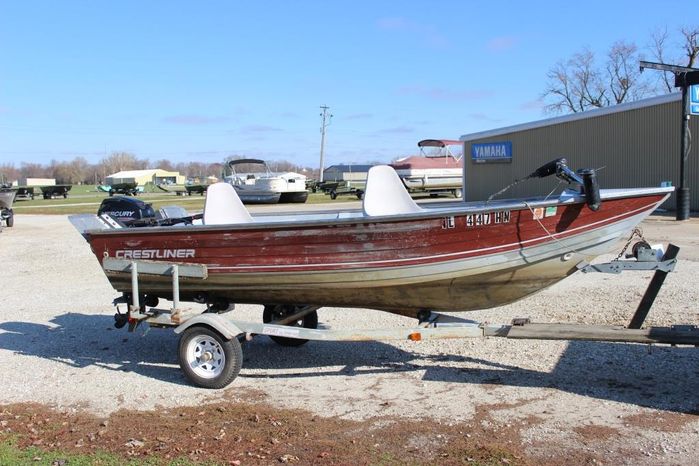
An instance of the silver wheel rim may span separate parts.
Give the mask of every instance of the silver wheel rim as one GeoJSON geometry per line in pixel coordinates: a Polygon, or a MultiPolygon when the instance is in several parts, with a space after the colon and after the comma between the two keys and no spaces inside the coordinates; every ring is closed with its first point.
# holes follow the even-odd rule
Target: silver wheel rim
{"type": "Polygon", "coordinates": [[[186,353],[188,365],[197,376],[208,379],[217,377],[222,373],[226,360],[223,348],[214,337],[206,335],[201,335],[194,338],[188,343],[186,353]]]}

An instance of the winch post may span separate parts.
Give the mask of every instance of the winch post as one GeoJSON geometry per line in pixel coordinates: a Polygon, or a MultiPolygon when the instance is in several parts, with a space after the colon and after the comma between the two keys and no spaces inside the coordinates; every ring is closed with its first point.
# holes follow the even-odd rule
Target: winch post
{"type": "Polygon", "coordinates": [[[139,310],[140,308],[139,292],[138,283],[138,269],[137,262],[133,261],[131,264],[131,271],[132,293],[132,305],[134,310],[139,310]]]}
{"type": "Polygon", "coordinates": [[[177,264],[172,265],[172,275],[173,297],[173,306],[171,310],[176,311],[179,305],[179,268],[177,264]]]}
{"type": "MultiPolygon", "coordinates": [[[[660,270],[656,270],[654,275],[644,295],[627,328],[634,329],[640,329],[644,322],[652,305],[660,290],[668,273],[667,271],[660,270]]],[[[670,243],[661,261],[672,260],[677,257],[680,248],[670,243]]]]}

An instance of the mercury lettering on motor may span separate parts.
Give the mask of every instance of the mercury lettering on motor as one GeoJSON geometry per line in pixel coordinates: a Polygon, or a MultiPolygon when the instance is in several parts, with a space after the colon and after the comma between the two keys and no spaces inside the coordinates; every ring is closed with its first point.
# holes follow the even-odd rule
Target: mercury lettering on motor
{"type": "Polygon", "coordinates": [[[509,223],[511,218],[511,211],[498,211],[496,212],[488,212],[466,215],[466,226],[469,227],[487,225],[494,224],[509,223]]]}
{"type": "Polygon", "coordinates": [[[122,218],[123,217],[133,217],[135,213],[135,211],[125,210],[121,210],[123,211],[106,211],[102,212],[102,214],[106,214],[112,217],[122,218]]]}

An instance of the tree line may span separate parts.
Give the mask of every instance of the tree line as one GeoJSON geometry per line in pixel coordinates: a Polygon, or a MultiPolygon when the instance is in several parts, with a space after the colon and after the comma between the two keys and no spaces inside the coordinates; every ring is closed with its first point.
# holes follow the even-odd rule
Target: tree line
{"type": "MultiPolygon", "coordinates": [[[[225,163],[215,163],[193,162],[173,163],[166,159],[153,161],[139,158],[133,154],[125,152],[116,152],[102,158],[98,163],[90,163],[83,157],[76,157],[70,161],[59,161],[53,160],[48,164],[23,162],[16,166],[12,163],[0,164],[0,183],[9,183],[25,178],[54,178],[58,184],[102,184],[106,177],[120,171],[148,169],[160,169],[179,172],[187,178],[203,180],[210,176],[220,178],[230,172],[225,163]]],[[[310,178],[317,174],[317,169],[314,170],[284,160],[267,162],[272,171],[292,171],[306,174],[310,178]]],[[[231,156],[227,160],[239,158],[246,158],[242,156],[231,156]]]]}
{"type": "Polygon", "coordinates": [[[573,113],[637,100],[665,93],[675,92],[673,73],[650,71],[641,74],[639,67],[639,60],[653,61],[692,68],[699,60],[699,27],[683,27],[672,36],[666,29],[653,32],[647,45],[640,47],[634,42],[620,41],[613,44],[601,59],[586,47],[569,58],[558,62],[548,71],[546,87],[542,95],[544,102],[544,110],[551,113],[573,113]]]}

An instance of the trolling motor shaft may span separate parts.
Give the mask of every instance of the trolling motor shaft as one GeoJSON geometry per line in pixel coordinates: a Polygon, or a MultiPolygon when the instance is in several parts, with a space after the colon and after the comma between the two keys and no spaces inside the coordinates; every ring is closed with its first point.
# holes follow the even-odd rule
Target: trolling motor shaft
{"type": "Polygon", "coordinates": [[[558,158],[542,166],[526,177],[529,178],[544,178],[555,174],[560,179],[569,183],[576,183],[582,186],[582,191],[586,197],[586,203],[591,210],[596,211],[601,207],[601,199],[595,169],[581,169],[576,172],[572,171],[567,165],[567,160],[564,158],[558,158]]]}

